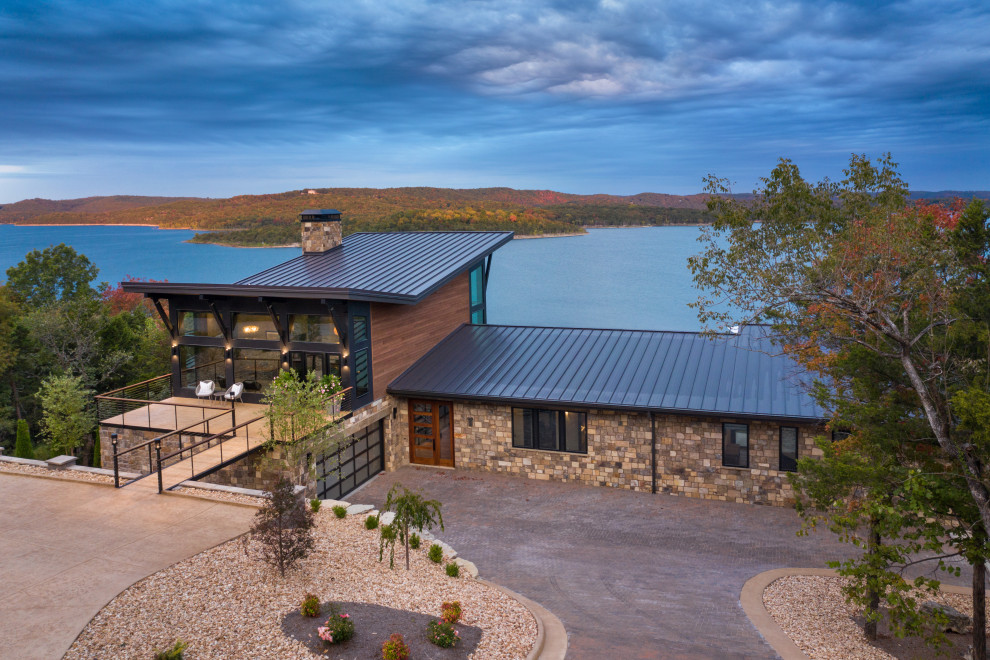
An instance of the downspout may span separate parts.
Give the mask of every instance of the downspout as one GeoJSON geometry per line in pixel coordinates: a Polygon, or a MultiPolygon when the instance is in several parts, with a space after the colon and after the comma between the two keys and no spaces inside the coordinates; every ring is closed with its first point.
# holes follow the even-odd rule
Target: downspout
{"type": "Polygon", "coordinates": [[[651,491],[653,494],[657,494],[657,468],[656,445],[656,437],[654,413],[651,410],[650,414],[651,432],[651,470],[652,474],[651,487],[651,491]]]}

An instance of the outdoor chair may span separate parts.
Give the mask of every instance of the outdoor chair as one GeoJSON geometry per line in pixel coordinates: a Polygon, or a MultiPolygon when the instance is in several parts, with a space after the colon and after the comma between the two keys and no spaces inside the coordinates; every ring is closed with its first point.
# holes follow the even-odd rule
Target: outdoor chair
{"type": "Polygon", "coordinates": [[[199,398],[212,399],[216,389],[215,383],[211,380],[207,380],[205,381],[201,381],[196,385],[195,395],[199,398]]]}
{"type": "Polygon", "coordinates": [[[231,387],[226,390],[222,396],[223,399],[231,402],[240,401],[243,403],[242,397],[244,389],[244,382],[236,382],[231,387]]]}

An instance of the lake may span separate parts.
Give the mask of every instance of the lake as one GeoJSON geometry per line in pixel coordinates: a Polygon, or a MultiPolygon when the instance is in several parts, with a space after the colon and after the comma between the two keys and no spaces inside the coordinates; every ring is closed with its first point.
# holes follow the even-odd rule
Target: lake
{"type": "MultiPolygon", "coordinates": [[[[489,323],[505,324],[634,329],[695,330],[700,328],[695,311],[686,306],[698,297],[685,260],[700,250],[698,227],[653,227],[643,228],[592,229],[584,236],[516,240],[495,252],[488,294],[489,323]]],[[[150,227],[94,226],[29,227],[0,225],[0,279],[5,279],[5,270],[21,261],[27,252],[64,242],[92,260],[100,269],[98,280],[116,283],[128,276],[179,282],[232,282],[298,255],[299,248],[234,248],[183,242],[195,233],[188,230],[161,230],[150,227]]]]}

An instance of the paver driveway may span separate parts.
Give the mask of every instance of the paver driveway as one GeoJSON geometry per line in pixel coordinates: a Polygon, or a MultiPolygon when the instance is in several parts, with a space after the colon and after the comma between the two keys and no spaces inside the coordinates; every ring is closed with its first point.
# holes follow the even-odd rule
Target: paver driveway
{"type": "Polygon", "coordinates": [[[825,533],[798,538],[799,519],[792,509],[714,502],[465,471],[406,467],[380,476],[349,497],[349,501],[381,505],[392,482],[419,489],[442,502],[447,531],[438,535],[476,564],[483,576],[539,602],[563,620],[569,636],[568,658],[584,659],[683,658],[772,658],[776,655],[752,627],[738,603],[743,582],[757,573],[777,567],[824,567],[824,562],[850,551],[825,533]]]}
{"type": "Polygon", "coordinates": [[[143,577],[247,531],[255,510],[251,508],[193,498],[162,495],[146,490],[115,489],[83,482],[0,473],[0,657],[22,660],[38,658],[61,658],[81,630],[96,613],[119,592],[143,577]]]}

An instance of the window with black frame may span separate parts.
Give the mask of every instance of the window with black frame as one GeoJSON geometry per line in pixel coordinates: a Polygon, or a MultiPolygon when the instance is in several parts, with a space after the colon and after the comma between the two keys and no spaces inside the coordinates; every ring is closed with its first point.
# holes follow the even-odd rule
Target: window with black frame
{"type": "Polygon", "coordinates": [[[795,427],[787,427],[781,426],[780,431],[779,460],[779,469],[782,471],[797,471],[798,447],[798,429],[795,427]]]}
{"type": "Polygon", "coordinates": [[[567,411],[523,408],[513,408],[513,447],[575,453],[587,453],[587,413],[567,411]]]}
{"type": "Polygon", "coordinates": [[[747,468],[749,464],[748,441],[748,424],[723,423],[722,466],[747,468]]]}
{"type": "Polygon", "coordinates": [[[484,269],[483,264],[479,264],[469,272],[470,290],[470,300],[471,324],[486,324],[486,306],[484,280],[484,269]]]}

